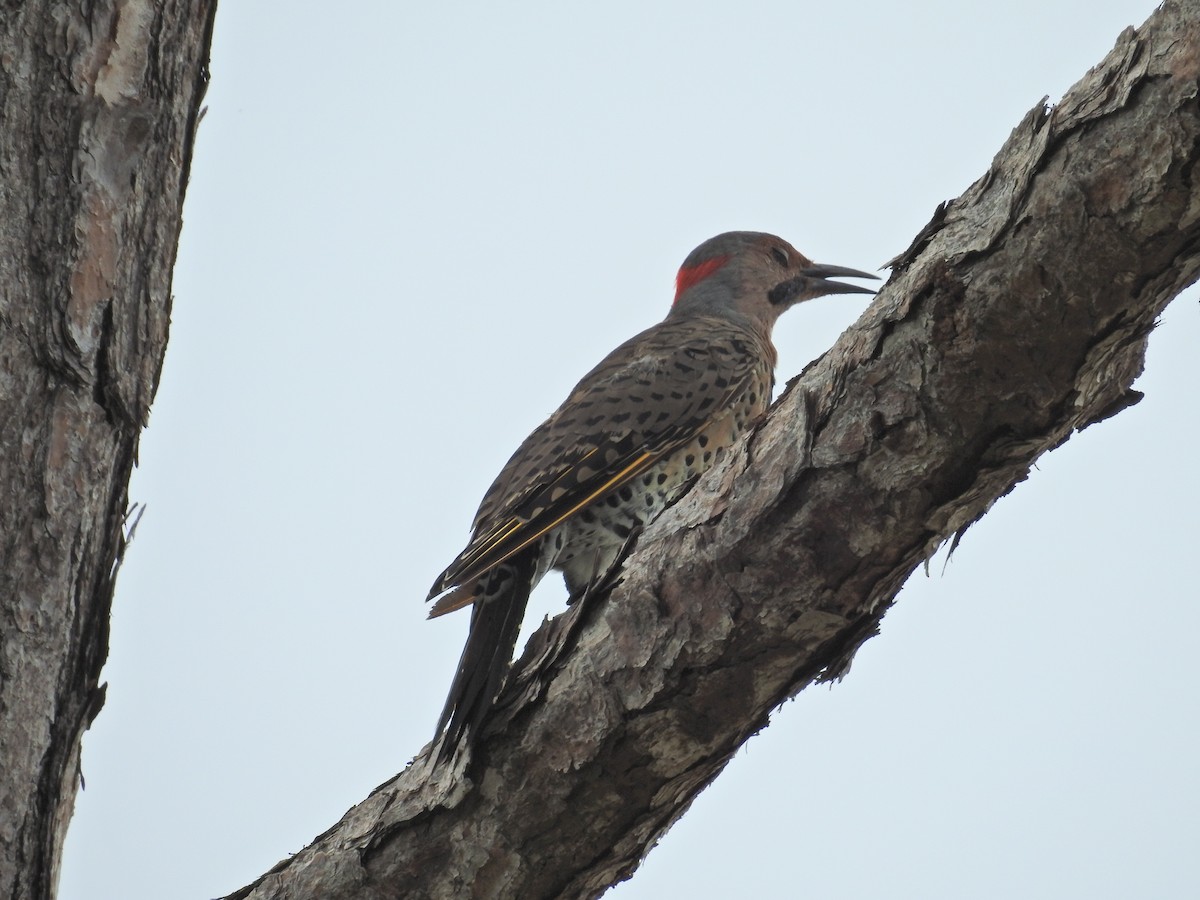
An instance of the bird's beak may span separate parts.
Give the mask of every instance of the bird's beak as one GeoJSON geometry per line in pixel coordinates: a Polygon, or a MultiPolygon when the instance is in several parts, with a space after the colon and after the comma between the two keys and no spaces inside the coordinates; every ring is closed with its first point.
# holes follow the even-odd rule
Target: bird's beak
{"type": "Polygon", "coordinates": [[[849,277],[879,280],[877,276],[867,272],[839,266],[812,264],[790,279],[775,286],[767,295],[772,305],[785,308],[797,302],[826,295],[856,293],[874,294],[875,290],[865,287],[828,280],[835,277],[849,277]]]}
{"type": "Polygon", "coordinates": [[[871,288],[827,280],[837,277],[861,278],[879,280],[879,276],[863,271],[835,265],[814,264],[808,268],[801,270],[800,275],[814,281],[809,286],[816,296],[832,294],[853,293],[875,294],[871,288]]]}

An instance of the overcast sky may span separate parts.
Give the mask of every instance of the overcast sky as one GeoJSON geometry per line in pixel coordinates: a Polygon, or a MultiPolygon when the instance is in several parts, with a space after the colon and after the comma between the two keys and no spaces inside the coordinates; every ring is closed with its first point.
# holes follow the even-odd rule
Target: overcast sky
{"type": "MultiPolygon", "coordinates": [[[[727,229],[775,231],[819,261],[872,270],[904,248],[937,206],[981,176],[1013,126],[1046,94],[1054,101],[1154,6],[1149,0],[1044,0],[1004,4],[843,2],[526,4],[225,2],[217,17],[210,86],[185,209],[170,347],[131,496],[148,507],[116,589],[106,707],[83,742],[85,783],[65,850],[63,900],[205,898],[233,891],[308,842],[407,762],[431,736],[467,627],[467,613],[427,623],[424,597],[432,580],[462,547],[480,497],[517,444],[608,349],[666,314],[675,268],[697,243],[727,229]]],[[[1196,547],[1200,526],[1197,405],[1200,314],[1194,289],[1173,303],[1152,339],[1140,405],[1068,441],[970,531],[953,557],[916,574],[845,682],[786,703],[612,898],[1160,898],[1195,896],[1200,840],[1196,547]]],[[[827,297],[790,312],[776,329],[781,384],[829,346],[865,307],[862,297],[827,297]]],[[[538,592],[529,621],[561,609],[566,592],[553,576],[538,592]]]]}

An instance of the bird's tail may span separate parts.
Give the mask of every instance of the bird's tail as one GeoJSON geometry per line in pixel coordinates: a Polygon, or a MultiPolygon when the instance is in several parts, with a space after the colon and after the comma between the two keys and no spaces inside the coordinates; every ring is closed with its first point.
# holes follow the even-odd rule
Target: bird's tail
{"type": "Polygon", "coordinates": [[[470,629],[446,703],[439,720],[437,731],[441,738],[436,761],[442,763],[451,758],[465,739],[469,745],[477,740],[481,726],[502,686],[513,652],[531,590],[537,559],[536,552],[524,552],[519,554],[482,576],[479,594],[473,605],[470,629]]]}

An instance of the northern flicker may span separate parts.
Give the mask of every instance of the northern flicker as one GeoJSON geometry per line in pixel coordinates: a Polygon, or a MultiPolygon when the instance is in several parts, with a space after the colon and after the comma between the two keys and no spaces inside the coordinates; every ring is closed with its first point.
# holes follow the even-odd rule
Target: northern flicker
{"type": "Polygon", "coordinates": [[[772,393],[776,352],[770,337],[774,323],[790,306],[825,294],[874,292],[867,288],[828,280],[835,277],[877,278],[864,271],[813,263],[782,239],[766,233],[729,232],[704,242],[687,257],[677,275],[675,301],[666,319],[620,345],[581,380],[562,405],[521,444],[486,493],[475,518],[470,543],[433,584],[431,618],[473,604],[470,632],[438,726],[440,761],[450,757],[464,739],[473,742],[505,678],[530,592],[549,569],[561,570],[573,599],[609,572],[631,536],[677,498],[767,408],[772,393]]]}

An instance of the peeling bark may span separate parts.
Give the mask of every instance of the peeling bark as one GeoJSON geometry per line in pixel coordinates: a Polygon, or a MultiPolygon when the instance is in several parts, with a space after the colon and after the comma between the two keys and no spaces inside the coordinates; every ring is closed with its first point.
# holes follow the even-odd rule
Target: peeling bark
{"type": "Polygon", "coordinates": [[[215,1],[152,3],[141,0],[70,4],[43,1],[7,5],[0,19],[0,429],[0,489],[10,501],[0,509],[0,897],[49,898],[55,894],[60,855],[78,784],[80,737],[103,705],[100,670],[107,654],[109,617],[116,573],[127,540],[128,481],[160,374],[169,326],[171,282],[194,134],[204,88],[215,1]]]}
{"type": "Polygon", "coordinates": [[[336,826],[232,898],[588,897],[633,873],[640,860],[777,705],[812,683],[844,676],[858,647],[873,634],[907,576],[945,542],[952,542],[1026,476],[1039,455],[1140,399],[1130,385],[1143,366],[1147,337],[1163,307],[1200,274],[1200,191],[1192,184],[1200,153],[1200,0],[1165,3],[1139,31],[1126,30],[1111,53],[1052,109],[1040,102],[1016,128],[986,174],[959,198],[943,206],[906,252],[893,261],[893,276],[873,305],[833,349],[794,380],[759,429],[643,535],[612,595],[572,609],[536,634],[504,692],[475,759],[434,771],[424,755],[350,811],[336,826]]]}

